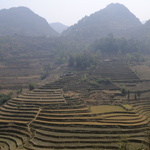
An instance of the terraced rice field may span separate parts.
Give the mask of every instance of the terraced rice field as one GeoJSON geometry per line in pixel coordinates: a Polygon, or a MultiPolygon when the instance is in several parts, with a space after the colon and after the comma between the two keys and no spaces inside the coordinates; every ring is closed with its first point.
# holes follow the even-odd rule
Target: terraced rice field
{"type": "MultiPolygon", "coordinates": [[[[1,86],[0,84],[0,89],[4,89],[9,90],[7,89],[17,90],[23,88],[27,88],[30,82],[39,82],[41,78],[41,77],[45,72],[44,67],[50,65],[48,64],[52,63],[48,56],[43,55],[39,56],[33,54],[33,56],[27,56],[15,57],[7,59],[3,61],[1,61],[0,68],[0,80],[1,86]]],[[[58,67],[54,66],[55,70],[58,67]]],[[[51,74],[51,76],[53,76],[52,71],[51,74]]],[[[53,71],[53,68],[50,70],[53,71]]]]}
{"type": "MultiPolygon", "coordinates": [[[[144,133],[148,131],[150,109],[150,100],[146,97],[137,101],[132,100],[130,103],[133,109],[127,110],[120,105],[110,105],[88,106],[85,103],[81,98],[74,98],[70,96],[65,96],[64,91],[69,89],[69,78],[73,79],[73,77],[66,77],[65,81],[62,79],[56,82],[45,85],[27,93],[23,93],[14,98],[13,98],[0,107],[0,149],[3,150],[61,150],[59,149],[70,150],[74,149],[79,150],[116,150],[125,144],[127,144],[131,150],[141,148],[145,149],[149,146],[148,134],[144,133]],[[64,84],[67,82],[68,84],[64,88],[64,84]]],[[[130,75],[122,74],[122,79],[120,75],[119,81],[127,81],[131,75],[134,76],[135,82],[140,79],[129,69],[128,70],[130,75]]],[[[80,84],[78,86],[75,79],[72,85],[72,89],[76,90],[80,84]]],[[[119,89],[111,83],[110,86],[117,90],[119,89]]],[[[111,76],[116,83],[115,73],[111,76]]],[[[105,76],[109,74],[107,71],[105,76]]],[[[99,70],[98,72],[94,74],[99,74],[99,70]]]]}
{"type": "Polygon", "coordinates": [[[19,95],[19,96],[10,100],[2,106],[0,108],[0,148],[6,150],[38,150],[61,149],[118,149],[122,137],[127,137],[128,141],[133,145],[141,143],[145,145],[147,144],[144,131],[145,131],[148,124],[147,118],[143,114],[139,114],[134,111],[127,111],[119,106],[111,106],[105,105],[99,106],[87,107],[82,100],[78,99],[74,99],[70,97],[63,97],[63,89],[48,89],[40,88],[32,91],[28,93],[19,95]]]}
{"type": "Polygon", "coordinates": [[[0,88],[3,89],[19,89],[25,87],[27,87],[30,82],[38,81],[41,73],[41,69],[36,69],[36,61],[38,60],[34,59],[23,58],[21,59],[15,58],[13,59],[11,61],[11,59],[4,62],[3,65],[0,65],[0,82],[1,84],[0,88]]]}
{"type": "Polygon", "coordinates": [[[104,78],[108,78],[112,80],[113,81],[139,81],[139,79],[135,73],[129,68],[129,66],[121,61],[112,61],[108,62],[104,62],[92,73],[97,74],[98,74],[102,77],[104,78]]]}

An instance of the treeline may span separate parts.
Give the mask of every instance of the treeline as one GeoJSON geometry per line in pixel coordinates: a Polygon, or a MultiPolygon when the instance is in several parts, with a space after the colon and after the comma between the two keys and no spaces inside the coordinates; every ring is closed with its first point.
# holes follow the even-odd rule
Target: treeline
{"type": "Polygon", "coordinates": [[[149,53],[150,55],[150,37],[142,37],[139,39],[132,39],[118,38],[114,37],[111,33],[108,36],[95,41],[94,43],[90,44],[91,43],[82,44],[70,38],[64,37],[51,38],[43,37],[30,37],[14,35],[15,36],[10,36],[0,37],[0,60],[3,60],[12,58],[16,59],[16,57],[30,57],[30,58],[34,57],[41,58],[45,57],[50,59],[53,63],[61,64],[68,63],[70,67],[81,68],[87,68],[95,64],[101,54],[101,56],[105,55],[126,56],[130,59],[137,61],[139,60],[139,56],[140,54],[149,53]]]}
{"type": "Polygon", "coordinates": [[[83,69],[93,66],[104,56],[117,56],[119,59],[119,56],[123,56],[128,62],[139,62],[144,60],[141,54],[145,54],[149,53],[150,55],[150,46],[148,46],[148,40],[150,39],[146,39],[144,43],[143,39],[139,40],[135,39],[115,38],[112,34],[109,34],[107,37],[97,40],[92,44],[88,46],[86,50],[82,50],[76,54],[73,53],[69,56],[68,63],[70,67],[79,68],[83,69]]]}
{"type": "Polygon", "coordinates": [[[96,40],[92,45],[91,43],[90,49],[94,52],[100,51],[102,53],[100,54],[105,54],[105,55],[109,54],[114,55],[119,54],[123,54],[123,55],[128,53],[132,54],[130,53],[144,52],[144,49],[146,53],[146,49],[142,42],[143,41],[133,39],[117,38],[116,38],[111,34],[110,34],[105,38],[103,38],[99,40],[96,40]]]}

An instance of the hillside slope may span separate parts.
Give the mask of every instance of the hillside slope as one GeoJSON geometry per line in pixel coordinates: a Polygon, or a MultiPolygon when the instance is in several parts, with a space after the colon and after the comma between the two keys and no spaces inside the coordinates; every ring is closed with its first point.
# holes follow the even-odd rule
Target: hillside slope
{"type": "Polygon", "coordinates": [[[109,34],[111,33],[115,36],[122,37],[122,36],[126,37],[130,37],[130,31],[142,25],[138,18],[127,9],[124,5],[116,3],[117,4],[114,4],[112,3],[105,8],[97,12],[96,12],[88,17],[87,16],[82,19],[76,24],[75,25],[68,28],[63,34],[70,37],[77,38],[81,39],[85,41],[93,41],[99,38],[105,37],[109,34]]]}
{"type": "Polygon", "coordinates": [[[33,12],[28,8],[24,7],[15,7],[13,8],[0,10],[0,35],[14,35],[14,34],[32,36],[56,36],[57,34],[49,25],[47,21],[43,18],[39,16],[33,12]]]}

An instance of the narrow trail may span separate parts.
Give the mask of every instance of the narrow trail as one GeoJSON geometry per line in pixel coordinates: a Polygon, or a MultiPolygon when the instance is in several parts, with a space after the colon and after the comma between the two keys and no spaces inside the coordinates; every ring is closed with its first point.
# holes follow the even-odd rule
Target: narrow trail
{"type": "Polygon", "coordinates": [[[31,123],[33,123],[36,119],[40,113],[42,109],[43,108],[39,108],[39,109],[36,114],[34,118],[29,122],[27,126],[28,130],[28,131],[30,134],[30,138],[33,139],[35,134],[36,133],[31,131],[31,126],[30,128],[31,123]]]}
{"type": "Polygon", "coordinates": [[[42,109],[43,108],[39,108],[35,116],[27,125],[27,129],[30,134],[30,138],[26,141],[25,140],[23,144],[20,149],[19,147],[19,150],[26,150],[26,145],[28,145],[29,141],[33,140],[35,136],[36,132],[37,131],[31,131],[31,127],[30,126],[36,119],[40,113],[42,109]]]}

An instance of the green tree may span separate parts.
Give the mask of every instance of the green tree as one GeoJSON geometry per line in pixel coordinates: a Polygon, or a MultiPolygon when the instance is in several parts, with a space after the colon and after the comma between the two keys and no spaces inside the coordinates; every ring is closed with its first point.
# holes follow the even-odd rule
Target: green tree
{"type": "Polygon", "coordinates": [[[127,90],[125,88],[121,88],[121,93],[124,97],[127,93],[127,90]]]}
{"type": "Polygon", "coordinates": [[[29,84],[29,89],[30,91],[36,88],[36,83],[33,82],[29,84]]]}
{"type": "Polygon", "coordinates": [[[137,92],[138,99],[140,99],[141,95],[141,93],[142,92],[138,91],[137,92]]]}
{"type": "Polygon", "coordinates": [[[70,67],[73,67],[81,69],[85,69],[95,64],[94,58],[93,58],[92,54],[87,52],[82,52],[84,53],[79,53],[74,56],[72,55],[69,57],[68,64],[70,67]]]}

